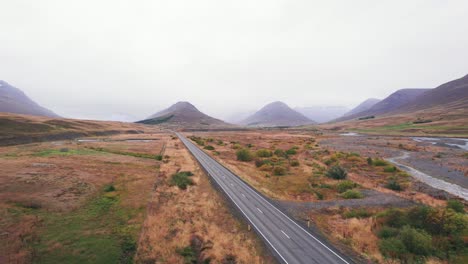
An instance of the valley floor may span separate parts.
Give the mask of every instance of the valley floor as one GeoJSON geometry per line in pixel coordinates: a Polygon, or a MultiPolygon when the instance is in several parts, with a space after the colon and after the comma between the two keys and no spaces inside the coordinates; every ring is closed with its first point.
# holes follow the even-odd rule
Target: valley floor
{"type": "Polygon", "coordinates": [[[123,135],[87,140],[78,140],[37,143],[0,148],[0,263],[185,263],[210,259],[217,263],[271,263],[271,259],[253,233],[240,221],[232,216],[228,204],[211,186],[208,179],[178,140],[166,132],[156,132],[151,134],[123,135]],[[172,176],[181,170],[193,172],[191,179],[193,184],[184,189],[172,184],[172,176]]]}

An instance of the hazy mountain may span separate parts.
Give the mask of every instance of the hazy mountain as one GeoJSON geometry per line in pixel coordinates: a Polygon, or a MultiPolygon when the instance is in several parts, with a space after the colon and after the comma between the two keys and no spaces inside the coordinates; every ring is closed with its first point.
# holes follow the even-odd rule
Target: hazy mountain
{"type": "Polygon", "coordinates": [[[314,106],[310,107],[297,107],[293,109],[302,114],[308,118],[315,121],[319,123],[324,123],[342,116],[345,113],[349,110],[347,107],[341,106],[314,106]]]}
{"type": "Polygon", "coordinates": [[[20,114],[41,116],[52,117],[59,117],[58,115],[51,111],[39,105],[35,102],[30,99],[27,95],[17,88],[14,87],[4,81],[0,80],[0,112],[6,112],[20,114]]]}
{"type": "Polygon", "coordinates": [[[344,116],[348,116],[359,113],[365,111],[369,109],[373,106],[381,101],[380,99],[373,98],[369,98],[348,112],[343,115],[344,116]]]}
{"type": "Polygon", "coordinates": [[[242,122],[243,125],[251,126],[266,127],[289,126],[296,126],[316,123],[302,114],[290,108],[289,106],[282,102],[274,102],[265,106],[254,114],[249,117],[242,122]]]}
{"type": "Polygon", "coordinates": [[[454,108],[460,109],[464,109],[468,108],[468,75],[461,78],[451,81],[441,85],[419,96],[409,103],[399,108],[396,112],[403,112],[414,111],[433,108],[436,107],[444,107],[448,111],[454,108]]]}
{"type": "Polygon", "coordinates": [[[153,124],[161,124],[165,123],[183,125],[230,125],[222,121],[209,116],[201,112],[194,106],[188,102],[179,102],[166,109],[152,115],[146,119],[138,122],[138,123],[153,124]]]}
{"type": "Polygon", "coordinates": [[[431,89],[402,89],[393,93],[383,100],[377,103],[370,108],[364,111],[359,112],[354,114],[342,117],[335,121],[341,121],[370,116],[376,116],[385,115],[398,110],[399,108],[416,99],[417,97],[430,90],[431,89]]]}

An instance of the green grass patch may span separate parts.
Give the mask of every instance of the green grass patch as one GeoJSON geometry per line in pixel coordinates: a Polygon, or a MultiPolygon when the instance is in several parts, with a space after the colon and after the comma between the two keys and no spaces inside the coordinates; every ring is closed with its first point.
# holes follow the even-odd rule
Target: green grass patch
{"type": "Polygon", "coordinates": [[[33,154],[33,156],[41,157],[54,156],[61,156],[80,155],[91,155],[96,154],[99,152],[93,150],[87,149],[48,149],[46,150],[42,150],[33,154]]]}
{"type": "Polygon", "coordinates": [[[40,239],[33,245],[36,255],[33,263],[132,263],[134,254],[136,251],[136,241],[140,228],[140,224],[130,224],[129,221],[144,210],[125,208],[120,205],[120,201],[121,197],[115,192],[106,192],[107,186],[101,194],[90,201],[83,207],[70,213],[61,213],[39,212],[38,214],[43,220],[43,227],[40,231],[40,239]]]}
{"type": "Polygon", "coordinates": [[[140,158],[155,159],[159,161],[163,160],[163,156],[158,154],[157,155],[144,153],[139,153],[122,151],[106,149],[99,147],[86,147],[94,151],[108,153],[120,155],[130,156],[140,158]]]}

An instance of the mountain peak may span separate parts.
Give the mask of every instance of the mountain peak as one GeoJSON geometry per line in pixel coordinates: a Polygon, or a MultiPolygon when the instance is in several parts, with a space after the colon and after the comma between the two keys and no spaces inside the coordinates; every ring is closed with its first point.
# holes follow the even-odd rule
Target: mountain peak
{"type": "Polygon", "coordinates": [[[189,102],[185,101],[179,101],[168,108],[154,114],[149,117],[145,120],[139,122],[139,123],[152,124],[159,124],[166,123],[184,125],[201,125],[205,126],[212,125],[229,125],[222,121],[209,116],[201,112],[193,105],[189,102]]]}
{"type": "Polygon", "coordinates": [[[266,127],[285,126],[296,126],[315,123],[302,114],[296,111],[291,108],[283,102],[277,101],[268,104],[263,107],[258,111],[243,121],[242,123],[249,126],[262,126],[266,127]]]}

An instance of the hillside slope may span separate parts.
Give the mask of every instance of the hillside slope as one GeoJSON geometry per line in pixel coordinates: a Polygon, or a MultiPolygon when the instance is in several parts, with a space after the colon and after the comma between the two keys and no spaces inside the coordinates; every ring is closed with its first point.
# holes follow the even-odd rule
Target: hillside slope
{"type": "Polygon", "coordinates": [[[431,89],[401,89],[393,93],[383,100],[377,103],[368,109],[354,114],[342,117],[335,121],[341,121],[372,116],[376,116],[385,115],[395,111],[399,109],[400,107],[405,105],[416,99],[417,97],[430,90],[431,89]]]}
{"type": "Polygon", "coordinates": [[[0,112],[14,113],[19,114],[32,115],[50,117],[59,117],[58,115],[51,111],[39,105],[35,102],[30,99],[26,94],[19,89],[12,86],[4,81],[0,80],[0,112]]]}

